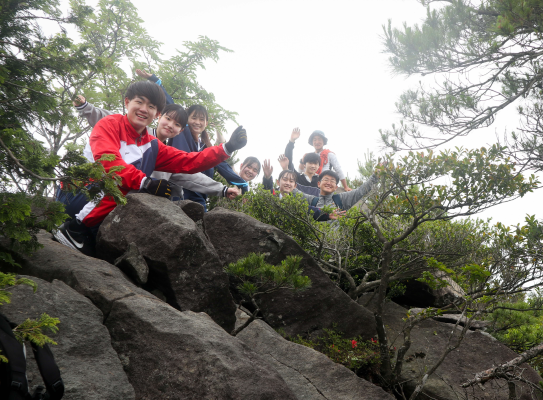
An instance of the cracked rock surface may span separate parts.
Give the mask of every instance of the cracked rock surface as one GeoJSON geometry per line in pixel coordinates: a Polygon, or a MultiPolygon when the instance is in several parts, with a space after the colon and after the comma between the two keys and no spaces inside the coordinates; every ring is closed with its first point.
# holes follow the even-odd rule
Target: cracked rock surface
{"type": "Polygon", "coordinates": [[[121,207],[116,207],[106,218],[100,227],[97,237],[97,254],[102,258],[112,262],[126,252],[130,244],[134,242],[149,267],[148,283],[163,292],[169,304],[182,311],[205,312],[229,333],[233,329],[235,322],[235,305],[229,290],[229,281],[221,262],[214,248],[209,242],[202,230],[175,203],[163,198],[142,193],[127,195],[127,204],[121,207]]]}
{"type": "Polygon", "coordinates": [[[181,312],[160,301],[140,296],[132,296],[116,302],[106,322],[111,335],[112,344],[122,360],[127,374],[137,393],[137,399],[244,399],[293,400],[297,398],[282,378],[269,363],[242,342],[228,334],[205,313],[181,312]]]}
{"type": "MultiPolygon", "coordinates": [[[[253,350],[269,362],[282,377],[298,399],[310,400],[395,400],[392,396],[380,388],[365,380],[360,378],[347,368],[332,361],[323,354],[304,346],[287,341],[261,320],[255,320],[246,328],[238,334],[237,338],[245,343],[253,350]]],[[[243,319],[243,313],[238,311],[238,315],[243,319]]]]}
{"type": "MultiPolygon", "coordinates": [[[[361,335],[368,339],[373,336],[375,329],[375,322],[373,314],[355,302],[329,279],[311,257],[290,237],[275,227],[260,222],[245,214],[218,207],[204,215],[206,233],[224,264],[235,262],[253,252],[267,254],[266,261],[272,264],[278,264],[289,255],[298,255],[302,257],[303,275],[307,275],[311,280],[311,288],[298,293],[287,289],[281,289],[272,293],[260,295],[257,300],[267,323],[274,328],[283,328],[288,335],[320,334],[324,328],[332,328],[332,324],[337,324],[337,329],[349,337],[361,335]]],[[[231,290],[234,287],[238,284],[231,280],[231,290]]]]}

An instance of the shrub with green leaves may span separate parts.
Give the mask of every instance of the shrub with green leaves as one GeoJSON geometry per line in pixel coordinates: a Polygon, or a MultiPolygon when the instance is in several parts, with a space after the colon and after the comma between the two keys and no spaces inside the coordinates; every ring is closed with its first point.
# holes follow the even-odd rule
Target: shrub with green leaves
{"type": "MultiPolygon", "coordinates": [[[[493,312],[486,318],[492,323],[486,330],[500,341],[518,353],[522,353],[543,342],[543,298],[539,290],[530,297],[516,301],[499,303],[494,307],[493,312]]],[[[538,356],[530,361],[530,365],[541,374],[543,373],[543,356],[538,356]]]]}
{"type": "Polygon", "coordinates": [[[331,329],[324,329],[324,335],[311,339],[304,338],[299,335],[295,337],[286,336],[282,330],[277,331],[289,341],[311,348],[322,353],[335,362],[343,365],[351,370],[364,379],[371,381],[377,381],[379,370],[380,360],[379,349],[377,341],[373,340],[368,341],[359,336],[354,338],[345,338],[342,332],[336,330],[335,326],[331,329]]]}
{"type": "Polygon", "coordinates": [[[300,264],[302,257],[298,256],[289,256],[278,265],[273,265],[266,263],[264,254],[249,253],[251,254],[235,263],[230,263],[225,269],[226,272],[241,281],[237,288],[241,294],[249,298],[255,310],[246,323],[232,332],[232,335],[235,336],[255,319],[260,311],[260,308],[256,300],[259,295],[270,293],[280,289],[291,289],[297,291],[303,290],[308,288],[312,285],[308,276],[302,276],[302,271],[300,264]]]}

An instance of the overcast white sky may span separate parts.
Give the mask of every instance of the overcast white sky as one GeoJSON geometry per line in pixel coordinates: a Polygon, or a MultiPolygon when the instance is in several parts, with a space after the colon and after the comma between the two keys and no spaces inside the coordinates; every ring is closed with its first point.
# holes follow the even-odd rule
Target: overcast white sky
{"type": "MultiPolygon", "coordinates": [[[[168,59],[186,40],[193,41],[203,34],[235,52],[222,54],[218,64],[209,62],[206,69],[197,75],[202,86],[215,94],[217,102],[226,108],[239,113],[238,122],[247,128],[249,143],[239,154],[240,160],[252,154],[260,159],[271,158],[276,174],[280,167],[276,159],[283,153],[293,127],[300,127],[302,134],[295,148],[295,160],[313,149],[306,142],[312,130],[323,130],[329,139],[328,147],[337,154],[344,169],[352,177],[356,176],[357,162],[369,148],[377,154],[380,147],[378,130],[400,121],[394,105],[402,91],[417,84],[421,77],[392,76],[381,42],[382,26],[390,18],[395,26],[420,22],[425,16],[425,9],[415,0],[354,1],[350,0],[323,1],[319,0],[216,0],[152,2],[148,0],[133,0],[150,35],[164,44],[162,51],[168,59]]],[[[480,215],[509,224],[522,222],[526,213],[536,214],[537,192],[511,204],[497,207],[480,215]]],[[[484,133],[474,132],[467,140],[453,144],[475,147],[494,141],[494,133],[516,128],[515,110],[511,110],[484,133]]],[[[236,128],[233,123],[228,130],[236,128]]]]}

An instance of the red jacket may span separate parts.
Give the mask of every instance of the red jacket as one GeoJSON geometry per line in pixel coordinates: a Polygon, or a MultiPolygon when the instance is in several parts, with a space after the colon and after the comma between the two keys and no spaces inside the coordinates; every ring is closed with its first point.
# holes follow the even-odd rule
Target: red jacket
{"type": "Polygon", "coordinates": [[[127,117],[119,114],[107,116],[99,121],[92,131],[86,153],[90,151],[94,160],[99,160],[103,154],[115,154],[115,161],[101,161],[107,172],[113,166],[125,166],[123,170],[118,173],[122,180],[121,191],[125,194],[132,190],[138,190],[144,177],[149,176],[154,170],[175,173],[197,173],[211,168],[230,157],[225,151],[223,145],[205,149],[201,152],[188,153],[163,144],[145,130],[143,134],[138,134],[129,122],[127,117]]]}

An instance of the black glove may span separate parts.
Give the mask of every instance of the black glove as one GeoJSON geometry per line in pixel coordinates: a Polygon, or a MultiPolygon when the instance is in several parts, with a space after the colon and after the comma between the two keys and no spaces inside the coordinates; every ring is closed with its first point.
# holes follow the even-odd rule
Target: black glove
{"type": "Polygon", "coordinates": [[[232,134],[229,141],[225,145],[226,150],[231,154],[233,152],[242,148],[247,144],[247,136],[246,131],[243,126],[239,126],[232,134]]]}
{"type": "Polygon", "coordinates": [[[147,178],[139,192],[148,193],[154,195],[162,197],[170,198],[171,194],[171,187],[169,181],[164,179],[158,180],[147,178]]]}

